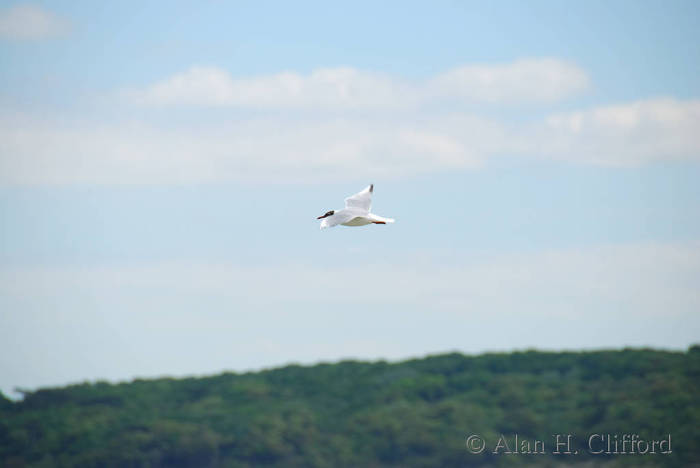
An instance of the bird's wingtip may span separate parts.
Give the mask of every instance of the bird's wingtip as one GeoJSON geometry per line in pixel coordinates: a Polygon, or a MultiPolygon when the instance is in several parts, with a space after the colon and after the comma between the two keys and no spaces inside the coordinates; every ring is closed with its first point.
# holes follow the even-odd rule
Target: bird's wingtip
{"type": "Polygon", "coordinates": [[[369,192],[372,193],[373,191],[373,186],[375,185],[371,184],[370,184],[369,188],[369,192]]]}

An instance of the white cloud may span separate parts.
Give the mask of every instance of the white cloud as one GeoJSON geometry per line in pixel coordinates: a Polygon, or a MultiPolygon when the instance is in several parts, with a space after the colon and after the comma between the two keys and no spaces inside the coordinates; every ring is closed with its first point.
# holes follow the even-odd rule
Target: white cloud
{"type": "Polygon", "coordinates": [[[163,80],[142,91],[132,91],[132,95],[145,103],[211,106],[231,106],[251,108],[356,108],[394,106],[415,98],[413,89],[385,76],[346,67],[318,69],[306,76],[293,72],[284,72],[268,76],[239,79],[233,79],[228,72],[220,68],[196,66],[163,80]]]}
{"type": "Polygon", "coordinates": [[[225,70],[214,67],[194,67],[158,82],[144,90],[129,92],[138,100],[145,103],[260,108],[382,109],[393,108],[401,109],[417,105],[446,101],[509,103],[553,101],[575,94],[587,88],[589,80],[585,72],[576,65],[554,59],[524,59],[505,64],[465,66],[436,75],[424,82],[403,80],[395,77],[346,67],[317,69],[306,75],[293,72],[283,72],[274,75],[235,79],[225,70]]]}
{"type": "Polygon", "coordinates": [[[589,78],[583,70],[574,64],[550,58],[519,60],[511,63],[496,65],[470,65],[457,68],[436,76],[429,84],[430,94],[447,98],[461,98],[471,101],[483,101],[497,103],[555,101],[585,90],[589,85],[589,78]]]}
{"type": "Polygon", "coordinates": [[[64,19],[47,10],[35,5],[27,4],[21,4],[0,10],[0,38],[19,40],[32,40],[48,38],[60,36],[68,32],[70,28],[69,23],[64,19]]]}
{"type": "Polygon", "coordinates": [[[668,98],[637,101],[620,105],[600,107],[583,111],[552,115],[538,130],[540,141],[539,147],[544,154],[552,158],[607,165],[637,165],[652,161],[671,160],[700,160],[700,100],[682,101],[668,98]]]}
{"type": "Polygon", "coordinates": [[[0,184],[141,183],[190,183],[245,180],[270,181],[349,180],[360,176],[391,178],[437,171],[472,169],[487,165],[491,159],[503,156],[564,161],[580,164],[630,166],[659,161],[700,160],[700,100],[653,99],[550,116],[531,123],[507,123],[473,114],[406,112],[386,117],[350,113],[342,118],[319,113],[308,115],[270,115],[265,117],[223,118],[218,122],[194,123],[190,120],[174,124],[161,120],[102,123],[5,115],[0,117],[0,184]]]}
{"type": "MultiPolygon", "coordinates": [[[[700,101],[667,98],[644,100],[514,121],[485,116],[463,102],[484,100],[491,103],[548,102],[579,92],[589,84],[587,74],[574,65],[556,59],[527,59],[500,65],[470,65],[440,74],[420,83],[349,68],[318,69],[306,75],[288,71],[268,76],[239,79],[216,67],[195,67],[130,94],[143,104],[156,104],[154,109],[137,107],[140,119],[83,120],[0,114],[0,184],[141,183],[192,183],[239,180],[282,181],[337,180],[365,177],[399,177],[427,172],[478,168],[501,156],[563,161],[586,164],[629,166],[657,161],[700,160],[700,101]],[[215,109],[157,109],[171,104],[220,107],[215,109]]],[[[112,109],[102,109],[104,116],[112,109]]]]}
{"type": "Polygon", "coordinates": [[[0,122],[0,183],[11,184],[130,183],[181,183],[230,180],[303,181],[327,178],[331,180],[346,179],[360,174],[393,177],[446,168],[470,168],[480,164],[478,137],[498,131],[487,121],[462,119],[471,128],[462,128],[459,135],[447,134],[439,121],[416,124],[409,122],[383,122],[337,119],[326,121],[272,118],[227,122],[209,127],[155,126],[138,123],[130,123],[108,126],[85,123],[72,125],[50,121],[0,122]],[[469,148],[463,139],[474,136],[469,148]]]}

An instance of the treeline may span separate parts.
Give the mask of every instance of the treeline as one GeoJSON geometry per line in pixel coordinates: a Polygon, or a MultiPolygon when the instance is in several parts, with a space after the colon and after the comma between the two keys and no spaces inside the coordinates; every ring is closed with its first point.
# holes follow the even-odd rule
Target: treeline
{"type": "Polygon", "coordinates": [[[25,392],[22,401],[13,402],[0,395],[0,467],[441,467],[496,466],[700,466],[700,347],[696,346],[683,353],[632,348],[616,351],[550,353],[533,351],[469,356],[454,353],[395,363],[348,361],[304,367],[295,365],[253,373],[227,373],[205,378],[139,380],[118,384],[99,382],[25,392]],[[614,436],[635,435],[646,442],[671,437],[671,453],[639,454],[612,454],[591,454],[587,439],[594,434],[614,436]],[[497,442],[503,436],[511,451],[523,449],[523,442],[541,441],[546,453],[510,454],[497,442]],[[555,435],[572,435],[571,454],[555,454],[555,435]],[[465,439],[475,433],[486,443],[481,454],[470,453],[465,439]]]}

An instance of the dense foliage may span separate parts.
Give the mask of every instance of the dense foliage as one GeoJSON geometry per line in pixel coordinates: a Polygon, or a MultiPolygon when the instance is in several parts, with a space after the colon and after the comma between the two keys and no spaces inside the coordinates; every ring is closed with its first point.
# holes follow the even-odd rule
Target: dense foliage
{"type": "Polygon", "coordinates": [[[619,351],[548,353],[534,351],[472,356],[448,354],[397,363],[349,361],[305,367],[294,365],[260,372],[241,374],[228,373],[206,378],[140,380],[119,384],[100,382],[26,392],[22,401],[12,402],[0,395],[0,466],[150,467],[265,466],[305,467],[452,466],[456,467],[521,465],[558,466],[583,463],[608,466],[686,466],[700,464],[700,347],[684,352],[627,349],[619,351]],[[636,455],[592,455],[587,452],[589,434],[637,434],[645,440],[672,437],[672,454],[636,455]],[[541,440],[546,444],[546,454],[518,454],[492,453],[501,434],[510,442],[516,433],[520,439],[541,440]],[[573,434],[578,455],[553,455],[553,434],[573,434]],[[481,455],[468,452],[464,438],[476,432],[488,443],[481,455]]]}

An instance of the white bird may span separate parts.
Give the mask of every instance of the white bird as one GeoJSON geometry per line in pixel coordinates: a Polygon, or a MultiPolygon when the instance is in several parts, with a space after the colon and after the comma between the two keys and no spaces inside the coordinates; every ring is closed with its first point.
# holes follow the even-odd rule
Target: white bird
{"type": "Polygon", "coordinates": [[[335,226],[339,224],[347,226],[361,226],[371,224],[382,224],[393,223],[394,219],[378,216],[369,212],[371,207],[371,198],[373,191],[373,184],[360,192],[345,199],[345,208],[341,210],[332,210],[317,218],[322,220],[320,224],[320,229],[323,229],[335,226]]]}

